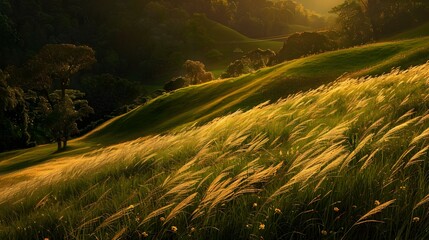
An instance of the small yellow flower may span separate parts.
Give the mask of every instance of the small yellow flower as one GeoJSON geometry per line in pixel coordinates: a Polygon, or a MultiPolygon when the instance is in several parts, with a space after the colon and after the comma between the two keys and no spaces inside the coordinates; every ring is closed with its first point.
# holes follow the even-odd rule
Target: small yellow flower
{"type": "Polygon", "coordinates": [[[253,208],[255,208],[259,205],[257,203],[253,203],[253,208]]]}
{"type": "Polygon", "coordinates": [[[190,232],[195,232],[197,230],[193,227],[191,227],[190,232]]]}
{"type": "Polygon", "coordinates": [[[164,217],[160,217],[160,221],[163,222],[165,221],[165,218],[164,217]]]}
{"type": "Polygon", "coordinates": [[[401,186],[400,189],[401,190],[406,190],[406,187],[405,186],[401,186]]]}
{"type": "Polygon", "coordinates": [[[177,232],[178,228],[176,226],[172,226],[171,229],[172,232],[177,232]]]}
{"type": "Polygon", "coordinates": [[[322,230],[321,233],[321,234],[325,236],[329,233],[325,230],[322,230]]]}
{"type": "Polygon", "coordinates": [[[259,229],[260,230],[264,230],[265,228],[265,224],[261,223],[260,222],[259,229]]]}
{"type": "Polygon", "coordinates": [[[281,214],[281,210],[279,208],[275,208],[275,214],[281,214]]]}
{"type": "Polygon", "coordinates": [[[415,217],[411,220],[415,223],[416,223],[420,221],[420,218],[419,217],[415,217]]]}
{"type": "Polygon", "coordinates": [[[147,232],[143,232],[142,234],[143,238],[147,238],[149,236],[147,232]]]}
{"type": "Polygon", "coordinates": [[[337,207],[335,207],[332,209],[336,212],[339,212],[341,210],[337,207]]]}
{"type": "Polygon", "coordinates": [[[379,206],[381,204],[379,200],[375,200],[374,204],[375,206],[379,206]]]}

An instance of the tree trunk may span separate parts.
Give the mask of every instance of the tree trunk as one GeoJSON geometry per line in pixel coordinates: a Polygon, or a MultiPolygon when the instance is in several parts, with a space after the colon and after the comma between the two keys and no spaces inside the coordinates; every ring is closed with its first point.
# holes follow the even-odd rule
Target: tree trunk
{"type": "Polygon", "coordinates": [[[66,84],[63,82],[61,85],[61,99],[64,103],[65,98],[66,84]]]}
{"type": "Polygon", "coordinates": [[[58,149],[56,150],[60,151],[62,148],[62,142],[60,138],[58,138],[57,141],[57,147],[58,149]]]}
{"type": "Polygon", "coordinates": [[[66,131],[65,130],[64,135],[62,140],[63,142],[63,149],[66,149],[68,140],[68,132],[66,131]]]}

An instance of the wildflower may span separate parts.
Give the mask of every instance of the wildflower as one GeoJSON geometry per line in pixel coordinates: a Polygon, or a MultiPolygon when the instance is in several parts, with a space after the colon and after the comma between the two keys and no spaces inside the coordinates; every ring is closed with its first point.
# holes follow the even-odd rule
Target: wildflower
{"type": "Polygon", "coordinates": [[[380,201],[376,200],[375,200],[374,204],[375,206],[379,206],[381,204],[380,201]]]}
{"type": "Polygon", "coordinates": [[[418,217],[414,217],[412,220],[412,222],[416,223],[420,221],[420,218],[418,217]]]}
{"type": "Polygon", "coordinates": [[[260,222],[259,229],[260,230],[264,230],[265,228],[265,224],[261,223],[260,222]]]}
{"type": "Polygon", "coordinates": [[[175,233],[176,231],[177,233],[178,228],[176,226],[172,226],[171,229],[171,231],[175,233]]]}
{"type": "Polygon", "coordinates": [[[322,230],[321,233],[321,234],[325,236],[329,233],[325,230],[322,230]]]}
{"type": "Polygon", "coordinates": [[[341,210],[337,207],[333,207],[335,208],[333,209],[335,212],[339,212],[341,210]]]}
{"type": "Polygon", "coordinates": [[[406,187],[405,186],[401,186],[400,189],[400,190],[404,190],[402,191],[406,190],[406,187]]]}
{"type": "Polygon", "coordinates": [[[275,214],[281,214],[281,210],[279,208],[275,208],[275,214]]]}
{"type": "Polygon", "coordinates": [[[246,224],[246,228],[250,228],[250,224],[246,224]]]}
{"type": "Polygon", "coordinates": [[[253,208],[255,208],[259,205],[257,203],[253,203],[253,208]]]}
{"type": "Polygon", "coordinates": [[[147,238],[149,236],[147,232],[143,232],[142,234],[143,238],[147,238]]]}
{"type": "Polygon", "coordinates": [[[193,226],[190,230],[191,233],[196,231],[196,230],[193,226]]]}
{"type": "Polygon", "coordinates": [[[165,221],[165,218],[164,217],[160,217],[160,221],[163,222],[165,221]]]}

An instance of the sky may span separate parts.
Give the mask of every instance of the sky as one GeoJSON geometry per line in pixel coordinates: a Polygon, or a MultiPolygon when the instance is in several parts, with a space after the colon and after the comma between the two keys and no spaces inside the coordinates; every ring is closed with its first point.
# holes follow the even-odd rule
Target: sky
{"type": "Polygon", "coordinates": [[[306,8],[322,14],[327,14],[332,8],[333,7],[338,5],[345,1],[343,0],[295,0],[298,2],[302,3],[306,8]]]}

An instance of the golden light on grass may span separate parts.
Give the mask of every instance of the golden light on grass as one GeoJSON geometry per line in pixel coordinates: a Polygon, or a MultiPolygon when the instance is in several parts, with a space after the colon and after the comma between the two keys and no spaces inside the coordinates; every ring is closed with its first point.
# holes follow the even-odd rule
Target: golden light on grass
{"type": "MultiPolygon", "coordinates": [[[[239,222],[248,232],[276,228],[274,219],[296,217],[295,206],[314,208],[331,216],[335,213],[347,214],[353,212],[354,219],[344,232],[363,224],[378,223],[377,214],[394,212],[393,203],[407,192],[412,184],[410,174],[422,169],[423,160],[427,160],[429,130],[429,112],[417,108],[423,106],[422,99],[429,100],[429,64],[403,72],[363,79],[347,79],[270,104],[265,103],[248,111],[238,111],[201,126],[193,126],[173,133],[143,138],[98,150],[74,159],[65,159],[53,169],[12,187],[3,187],[0,202],[12,201],[18,206],[23,193],[33,194],[58,184],[72,183],[76,180],[108,175],[118,177],[110,182],[121,181],[129,184],[127,189],[100,184],[76,193],[78,199],[96,199],[81,208],[93,214],[82,217],[75,225],[74,234],[112,230],[112,235],[124,236],[134,227],[148,231],[141,233],[141,237],[156,236],[152,226],[169,226],[174,223],[167,231],[178,232],[178,227],[194,232],[196,226],[198,230],[194,235],[202,234],[208,228],[217,229],[216,220],[225,216],[225,220],[235,214],[244,221],[239,222]],[[384,203],[353,200],[354,206],[351,211],[339,205],[318,206],[315,202],[326,202],[338,192],[349,192],[349,186],[341,186],[342,181],[355,184],[366,191],[382,191],[384,198],[393,199],[384,203]],[[306,202],[293,202],[291,195],[304,199],[318,199],[311,203],[306,202]],[[385,188],[368,190],[368,185],[377,186],[379,180],[385,188]],[[111,205],[112,196],[122,196],[121,201],[111,205]],[[375,205],[371,210],[362,210],[366,205],[375,205]],[[108,210],[97,208],[99,206],[109,206],[108,210]],[[393,110],[402,103],[400,111],[393,110]]],[[[53,191],[45,191],[31,205],[32,210],[37,212],[59,204],[53,191]]],[[[429,201],[429,194],[423,190],[412,199],[415,204],[410,210],[425,206],[429,201]]],[[[317,229],[314,234],[328,235],[327,230],[317,229]]],[[[424,218],[413,217],[412,222],[422,222],[424,218]]],[[[65,220],[69,220],[66,207],[63,215],[65,220]]],[[[73,203],[67,207],[71,208],[79,204],[73,203]]],[[[373,192],[368,192],[374,196],[380,196],[373,192]]]]}

